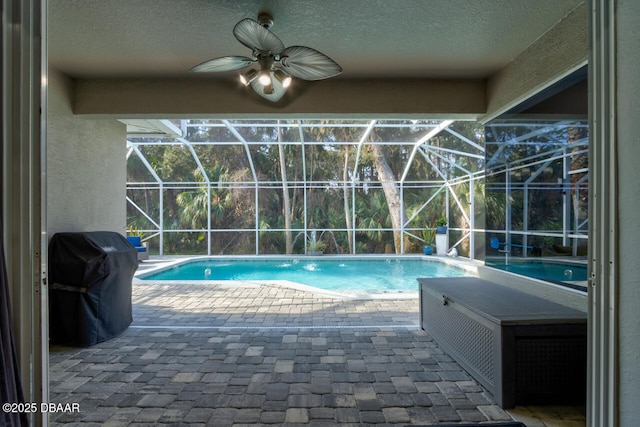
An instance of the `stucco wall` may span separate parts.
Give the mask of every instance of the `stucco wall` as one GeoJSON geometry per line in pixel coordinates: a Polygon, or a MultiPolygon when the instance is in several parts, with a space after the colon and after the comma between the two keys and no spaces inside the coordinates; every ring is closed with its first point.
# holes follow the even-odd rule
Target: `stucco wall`
{"type": "Polygon", "coordinates": [[[47,229],[49,237],[59,231],[94,231],[99,230],[116,231],[124,234],[126,225],[125,196],[126,166],[125,157],[126,126],[114,119],[90,119],[73,115],[71,108],[72,81],[50,69],[48,97],[47,134],[47,229]]]}

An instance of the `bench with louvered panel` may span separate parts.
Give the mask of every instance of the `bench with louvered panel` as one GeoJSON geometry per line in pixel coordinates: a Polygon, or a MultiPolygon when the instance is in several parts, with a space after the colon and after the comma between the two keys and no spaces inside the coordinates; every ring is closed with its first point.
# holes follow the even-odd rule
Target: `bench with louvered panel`
{"type": "Polygon", "coordinates": [[[432,278],[418,279],[420,286],[420,315],[422,328],[431,335],[440,346],[492,394],[497,404],[504,408],[510,408],[522,404],[583,404],[586,398],[587,318],[586,313],[542,298],[474,277],[456,278],[432,278]]]}

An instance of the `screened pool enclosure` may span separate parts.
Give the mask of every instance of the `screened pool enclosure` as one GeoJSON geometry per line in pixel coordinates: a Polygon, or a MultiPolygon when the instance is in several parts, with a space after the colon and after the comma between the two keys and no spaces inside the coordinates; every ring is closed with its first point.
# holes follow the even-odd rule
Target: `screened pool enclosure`
{"type": "Polygon", "coordinates": [[[503,243],[522,245],[521,251],[512,255],[533,256],[527,245],[549,252],[555,246],[577,252],[586,236],[586,195],[588,179],[586,123],[578,121],[506,121],[487,124],[463,121],[427,120],[185,120],[164,122],[173,135],[129,135],[127,143],[127,216],[129,233],[140,234],[153,254],[235,255],[250,254],[332,254],[419,253],[440,216],[448,219],[448,248],[465,257],[482,258],[492,252],[487,239],[496,237],[503,243]]]}

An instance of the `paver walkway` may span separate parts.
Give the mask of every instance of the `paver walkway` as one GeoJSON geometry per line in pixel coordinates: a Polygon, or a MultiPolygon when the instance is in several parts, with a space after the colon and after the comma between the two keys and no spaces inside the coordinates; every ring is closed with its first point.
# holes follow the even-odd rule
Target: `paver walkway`
{"type": "Polygon", "coordinates": [[[270,284],[249,283],[193,285],[161,284],[134,284],[134,323],[125,333],[111,340],[85,349],[52,347],[50,358],[50,379],[51,401],[55,403],[79,403],[80,411],[51,414],[52,425],[110,426],[171,424],[224,426],[257,425],[398,425],[511,420],[510,415],[491,402],[484,390],[450,358],[418,327],[418,302],[416,298],[364,300],[343,299],[270,284]]]}

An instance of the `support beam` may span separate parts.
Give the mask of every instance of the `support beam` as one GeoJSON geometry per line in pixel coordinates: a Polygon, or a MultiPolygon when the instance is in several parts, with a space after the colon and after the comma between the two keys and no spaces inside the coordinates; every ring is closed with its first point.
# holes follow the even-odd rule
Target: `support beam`
{"type": "Polygon", "coordinates": [[[287,118],[333,118],[344,119],[346,114],[351,118],[382,118],[423,119],[427,116],[436,119],[474,120],[486,111],[486,85],[484,80],[432,80],[428,79],[408,80],[326,80],[314,82],[300,82],[278,103],[266,102],[235,84],[204,79],[186,80],[79,80],[74,83],[73,113],[93,117],[136,118],[232,118],[239,119],[251,117],[287,118]]]}
{"type": "Polygon", "coordinates": [[[445,129],[451,124],[453,123],[453,120],[445,120],[431,130],[424,136],[414,143],[414,146],[411,153],[406,165],[405,169],[400,180],[401,184],[403,184],[407,176],[416,154],[418,151],[419,147],[426,143],[445,129]]]}

